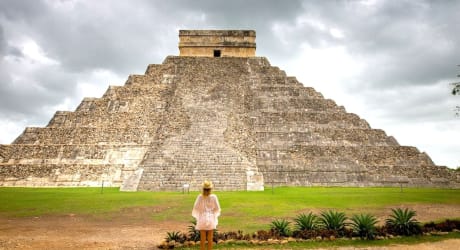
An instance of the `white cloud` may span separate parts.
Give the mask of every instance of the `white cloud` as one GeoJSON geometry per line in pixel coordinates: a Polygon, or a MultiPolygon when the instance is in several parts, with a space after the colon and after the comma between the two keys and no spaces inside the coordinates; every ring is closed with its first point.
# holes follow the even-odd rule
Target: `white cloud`
{"type": "Polygon", "coordinates": [[[77,82],[77,88],[76,99],[81,100],[85,97],[95,97],[99,98],[104,94],[107,89],[109,85],[122,85],[126,80],[128,76],[125,78],[121,77],[113,72],[109,70],[103,69],[97,69],[93,71],[81,76],[81,77],[77,82]]]}
{"type": "Polygon", "coordinates": [[[346,51],[345,46],[339,46],[323,48],[313,48],[307,44],[301,44],[301,49],[297,56],[283,65],[287,70],[289,74],[297,77],[304,85],[313,87],[327,97],[333,99],[339,103],[348,97],[342,95],[347,94],[342,90],[346,88],[344,85],[355,81],[355,76],[360,74],[363,69],[362,63],[346,51]]]}
{"type": "Polygon", "coordinates": [[[331,35],[335,38],[340,39],[344,38],[345,36],[341,30],[336,28],[330,28],[329,31],[331,35]]]}
{"type": "Polygon", "coordinates": [[[0,124],[0,143],[3,144],[8,144],[13,142],[13,140],[19,136],[27,125],[30,125],[24,120],[14,120],[2,119],[2,121],[0,124]]]}
{"type": "Polygon", "coordinates": [[[44,52],[43,50],[35,41],[31,40],[28,40],[22,43],[22,53],[25,57],[25,58],[29,60],[33,63],[37,63],[45,65],[57,65],[60,63],[59,62],[53,59],[48,57],[44,52]]]}

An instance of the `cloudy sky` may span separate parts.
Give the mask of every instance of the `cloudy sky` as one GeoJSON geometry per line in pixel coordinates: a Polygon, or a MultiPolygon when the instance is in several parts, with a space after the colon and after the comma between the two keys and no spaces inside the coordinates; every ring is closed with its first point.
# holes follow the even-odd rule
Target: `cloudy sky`
{"type": "Polygon", "coordinates": [[[113,0],[0,0],[0,143],[9,144],[28,126],[44,127],[57,110],[73,111],[84,97],[101,97],[109,85],[123,85],[129,74],[143,74],[148,64],[162,62],[167,55],[178,55],[178,29],[254,29],[257,34],[257,55],[267,57],[272,64],[286,71],[288,75],[295,76],[306,86],[311,86],[328,98],[368,121],[373,128],[383,129],[398,140],[401,145],[414,146],[430,155],[436,164],[454,168],[460,165],[460,117],[455,117],[453,110],[460,102],[460,97],[451,96],[449,83],[459,81],[456,75],[460,73],[460,1],[440,1],[406,0],[390,1],[368,0],[329,1],[205,0],[183,1],[113,0]]]}

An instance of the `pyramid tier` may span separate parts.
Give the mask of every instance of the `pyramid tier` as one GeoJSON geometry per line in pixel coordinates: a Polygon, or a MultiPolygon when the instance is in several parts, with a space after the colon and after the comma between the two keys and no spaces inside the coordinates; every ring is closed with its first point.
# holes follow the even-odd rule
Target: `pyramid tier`
{"type": "Polygon", "coordinates": [[[306,146],[310,145],[329,146],[380,146],[397,145],[393,138],[387,136],[383,130],[359,129],[346,129],[314,126],[303,131],[259,131],[255,133],[257,137],[256,141],[259,149],[280,149],[289,148],[296,145],[302,145],[306,146]]]}

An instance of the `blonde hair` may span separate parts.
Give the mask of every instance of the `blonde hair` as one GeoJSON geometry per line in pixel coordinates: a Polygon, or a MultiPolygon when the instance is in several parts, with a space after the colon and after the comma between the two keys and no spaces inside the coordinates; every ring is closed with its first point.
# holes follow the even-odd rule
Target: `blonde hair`
{"type": "Polygon", "coordinates": [[[203,196],[209,196],[211,193],[211,189],[207,189],[203,188],[202,193],[203,196]]]}

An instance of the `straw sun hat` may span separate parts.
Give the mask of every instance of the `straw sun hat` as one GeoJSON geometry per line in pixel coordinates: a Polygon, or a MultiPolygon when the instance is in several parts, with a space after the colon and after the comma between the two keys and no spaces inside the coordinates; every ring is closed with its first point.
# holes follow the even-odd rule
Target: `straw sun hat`
{"type": "Polygon", "coordinates": [[[213,187],[213,185],[211,181],[204,181],[202,185],[202,188],[205,189],[212,189],[213,187]]]}

